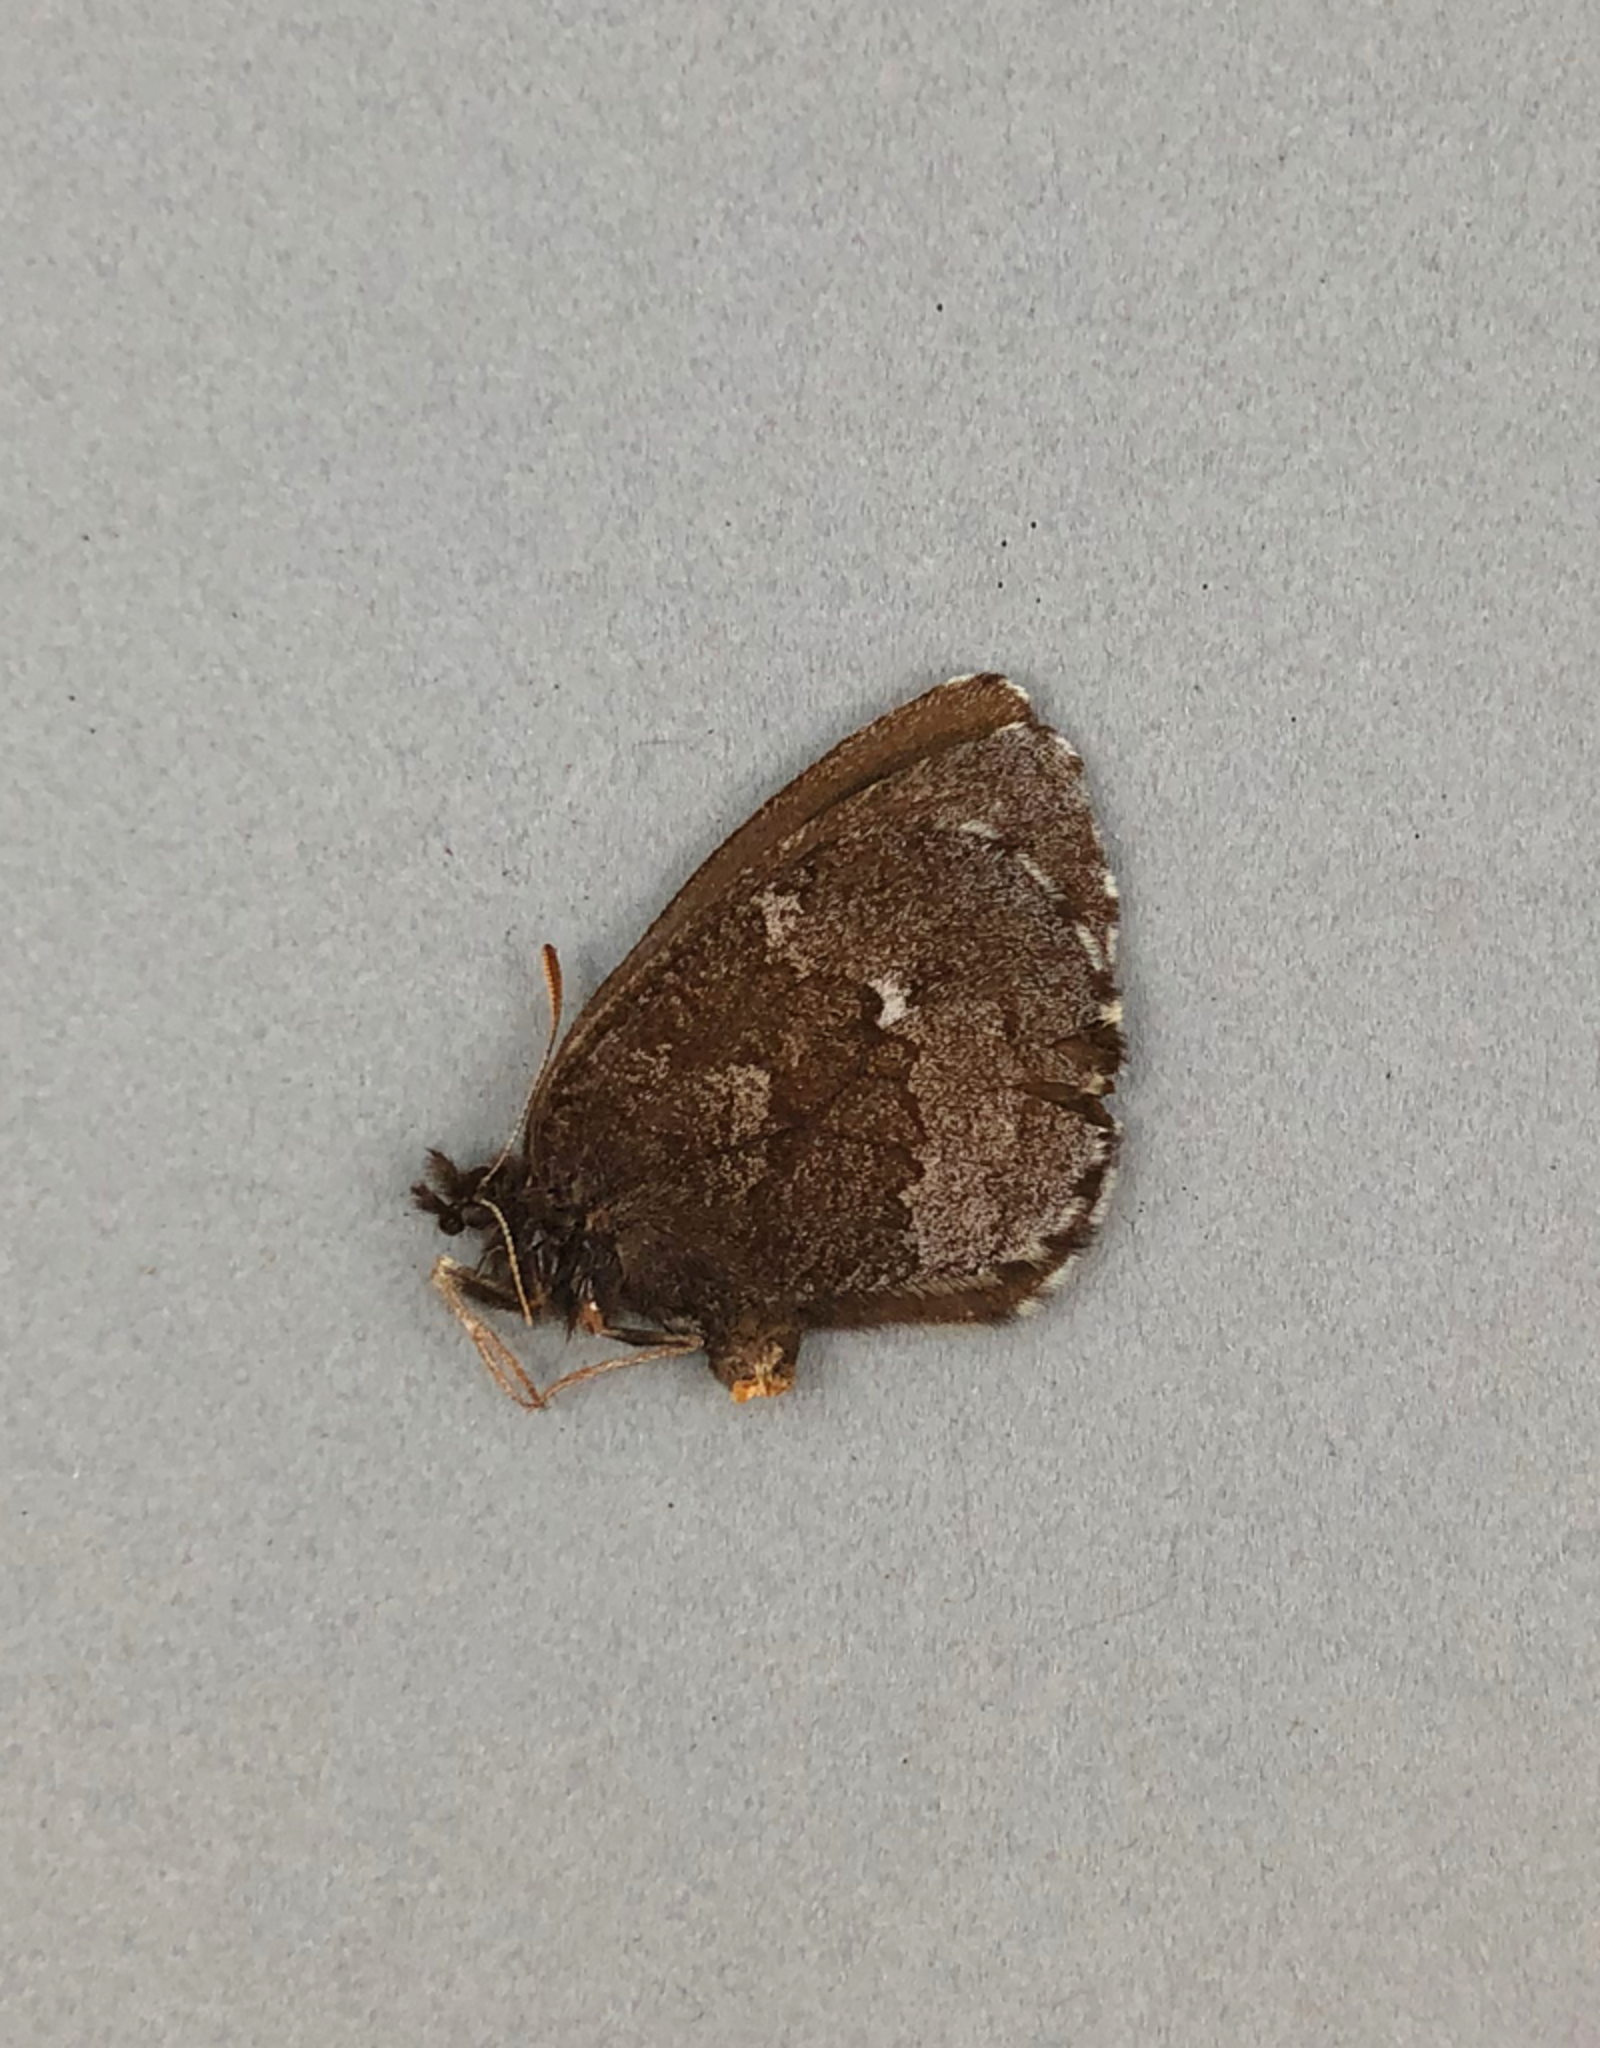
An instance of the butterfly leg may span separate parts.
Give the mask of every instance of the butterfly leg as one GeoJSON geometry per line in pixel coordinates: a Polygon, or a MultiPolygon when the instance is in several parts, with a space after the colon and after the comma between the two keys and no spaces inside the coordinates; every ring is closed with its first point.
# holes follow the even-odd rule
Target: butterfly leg
{"type": "Polygon", "coordinates": [[[545,1399],[509,1348],[467,1305],[468,1298],[487,1299],[500,1306],[491,1285],[452,1258],[441,1255],[435,1262],[429,1279],[466,1331],[493,1380],[517,1405],[530,1408],[543,1407],[545,1399]]]}
{"type": "Polygon", "coordinates": [[[775,1325],[746,1315],[707,1339],[706,1347],[712,1371],[737,1401],[777,1396],[793,1386],[801,1332],[796,1325],[775,1325]]]}
{"type": "Polygon", "coordinates": [[[493,1381],[518,1405],[527,1409],[544,1408],[556,1392],[621,1367],[681,1356],[700,1347],[698,1338],[675,1337],[628,1354],[575,1369],[539,1390],[511,1349],[466,1305],[472,1298],[505,1308],[516,1304],[516,1296],[477,1275],[448,1257],[440,1256],[432,1269],[431,1282],[468,1333],[493,1381]]]}

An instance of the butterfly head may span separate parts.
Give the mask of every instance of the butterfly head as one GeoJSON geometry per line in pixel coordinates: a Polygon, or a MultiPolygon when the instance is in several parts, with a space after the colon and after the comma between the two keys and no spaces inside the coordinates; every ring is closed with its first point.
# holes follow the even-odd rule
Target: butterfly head
{"type": "Polygon", "coordinates": [[[496,1212],[502,1205],[495,1198],[497,1177],[495,1166],[485,1165],[463,1170],[440,1151],[429,1150],[426,1177],[411,1189],[416,1208],[434,1217],[442,1234],[455,1237],[466,1231],[492,1232],[497,1229],[496,1212]]]}
{"type": "Polygon", "coordinates": [[[485,1277],[514,1287],[527,1314],[540,1314],[548,1305],[548,1277],[545,1272],[545,1202],[523,1162],[505,1158],[464,1170],[439,1151],[429,1151],[426,1176],[410,1190],[416,1207],[434,1218],[440,1232],[453,1238],[472,1231],[486,1240],[477,1270],[485,1277]]]}
{"type": "Polygon", "coordinates": [[[467,1286],[477,1298],[495,1305],[519,1307],[526,1321],[553,1314],[574,1328],[594,1314],[597,1288],[609,1299],[614,1263],[603,1244],[594,1240],[582,1211],[547,1188],[525,1159],[511,1155],[465,1170],[438,1151],[429,1151],[426,1176],[410,1190],[416,1208],[433,1217],[441,1233],[454,1238],[470,1231],[485,1240],[471,1275],[482,1286],[467,1286]]]}

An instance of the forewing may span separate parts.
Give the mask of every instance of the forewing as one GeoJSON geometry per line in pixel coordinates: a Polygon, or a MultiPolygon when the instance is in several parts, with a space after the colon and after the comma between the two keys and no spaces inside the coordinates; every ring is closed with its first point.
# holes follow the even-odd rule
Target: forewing
{"type": "Polygon", "coordinates": [[[562,1053],[574,1055],[638,986],[652,962],[683,928],[736,888],[741,879],[757,875],[776,847],[848,797],[898,774],[903,768],[1032,715],[1025,692],[995,672],[958,676],[888,713],[849,736],[775,794],[707,858],[594,995],[570,1032],[562,1053]]]}
{"type": "Polygon", "coordinates": [[[1031,719],[1016,692],[1010,720],[916,756],[820,805],[793,804],[781,835],[725,866],[726,887],[704,895],[634,970],[627,993],[563,1048],[539,1109],[535,1146],[581,1163],[586,1192],[605,1201],[626,1265],[735,1279],[753,1299],[788,1304],[813,1321],[999,1313],[1034,1288],[1087,1238],[1111,1166],[1116,1127],[1100,1099],[1113,1083],[1123,1047],[1113,973],[1117,905],[1073,750],[1031,719]]]}

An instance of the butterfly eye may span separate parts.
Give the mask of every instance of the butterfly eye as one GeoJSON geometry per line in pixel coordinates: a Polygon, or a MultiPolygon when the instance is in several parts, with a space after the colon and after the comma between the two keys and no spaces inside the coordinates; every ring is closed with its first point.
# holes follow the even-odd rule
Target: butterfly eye
{"type": "Polygon", "coordinates": [[[444,1235],[453,1237],[462,1234],[466,1227],[465,1221],[459,1212],[453,1209],[442,1209],[437,1216],[438,1227],[444,1235]]]}

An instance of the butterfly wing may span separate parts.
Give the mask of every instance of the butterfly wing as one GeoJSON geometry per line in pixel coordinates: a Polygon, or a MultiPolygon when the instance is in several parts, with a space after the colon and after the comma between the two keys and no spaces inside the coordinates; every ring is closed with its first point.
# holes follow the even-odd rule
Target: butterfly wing
{"type": "Polygon", "coordinates": [[[688,923],[735,887],[741,876],[757,873],[770,851],[836,803],[917,761],[1031,715],[1025,692],[995,672],[956,677],[874,721],[848,737],[768,800],[707,858],[594,995],[568,1034],[563,1055],[575,1056],[592,1033],[626,1000],[666,944],[688,923]]]}
{"type": "Polygon", "coordinates": [[[778,1305],[802,1326],[914,1319],[979,1319],[1006,1314],[1087,1241],[1110,1176],[1117,1128],[1104,1103],[1123,1053],[1114,968],[1117,903],[1073,750],[1033,718],[1024,695],[987,675],[944,686],[853,737],[770,802],[709,860],[586,1010],[551,1070],[529,1131],[534,1153],[572,1163],[575,1198],[604,1212],[633,1299],[657,1313],[697,1319],[778,1305]]]}

